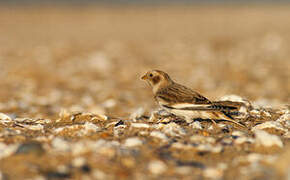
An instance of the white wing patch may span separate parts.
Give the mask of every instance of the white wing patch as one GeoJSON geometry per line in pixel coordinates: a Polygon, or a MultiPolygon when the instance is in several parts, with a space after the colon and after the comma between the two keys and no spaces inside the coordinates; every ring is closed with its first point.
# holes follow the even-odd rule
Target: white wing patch
{"type": "Polygon", "coordinates": [[[188,108],[190,110],[191,107],[193,109],[191,110],[198,109],[196,110],[203,109],[210,109],[208,108],[212,105],[208,104],[200,104],[184,103],[179,103],[177,104],[172,105],[169,107],[176,109],[184,109],[188,108]]]}

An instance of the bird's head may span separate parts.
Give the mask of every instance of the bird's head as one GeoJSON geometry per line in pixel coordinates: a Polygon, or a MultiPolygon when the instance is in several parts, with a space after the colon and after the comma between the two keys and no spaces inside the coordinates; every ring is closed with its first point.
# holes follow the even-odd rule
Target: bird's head
{"type": "Polygon", "coordinates": [[[149,71],[144,75],[140,78],[143,80],[147,81],[149,85],[153,88],[153,92],[156,93],[159,89],[167,86],[173,83],[173,82],[167,73],[164,72],[159,70],[152,70],[150,71],[149,71]]]}

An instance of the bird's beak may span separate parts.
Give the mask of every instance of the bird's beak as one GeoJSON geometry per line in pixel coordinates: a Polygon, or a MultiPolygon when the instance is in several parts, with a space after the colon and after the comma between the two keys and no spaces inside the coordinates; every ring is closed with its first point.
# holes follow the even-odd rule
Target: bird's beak
{"type": "Polygon", "coordinates": [[[146,74],[142,76],[141,79],[143,80],[147,80],[147,78],[146,74]]]}

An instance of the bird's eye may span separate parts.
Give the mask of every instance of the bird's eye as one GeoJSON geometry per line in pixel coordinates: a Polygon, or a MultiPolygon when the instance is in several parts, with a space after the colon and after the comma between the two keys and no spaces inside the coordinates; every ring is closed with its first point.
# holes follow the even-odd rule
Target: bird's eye
{"type": "Polygon", "coordinates": [[[153,77],[153,74],[151,73],[150,72],[149,77],[153,77]]]}

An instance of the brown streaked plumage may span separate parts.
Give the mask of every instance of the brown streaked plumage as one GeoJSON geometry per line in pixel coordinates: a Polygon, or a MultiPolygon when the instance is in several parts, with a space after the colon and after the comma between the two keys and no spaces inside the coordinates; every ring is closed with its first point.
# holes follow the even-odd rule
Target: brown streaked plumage
{"type": "Polygon", "coordinates": [[[189,88],[175,82],[170,78],[168,74],[162,71],[158,70],[148,71],[142,78],[142,79],[147,81],[152,88],[154,94],[154,98],[161,107],[173,114],[179,116],[184,117],[187,122],[192,122],[194,118],[208,119],[212,120],[215,124],[215,120],[224,120],[232,122],[241,126],[245,126],[235,121],[234,117],[240,114],[239,110],[244,107],[242,103],[239,102],[223,101],[212,102],[203,96],[189,88]]]}

